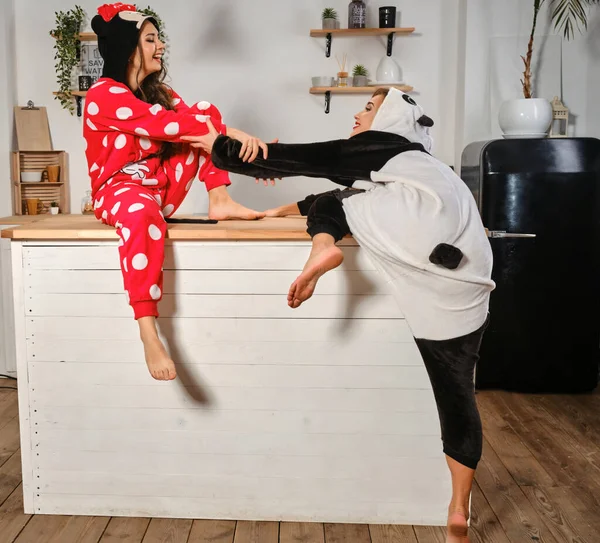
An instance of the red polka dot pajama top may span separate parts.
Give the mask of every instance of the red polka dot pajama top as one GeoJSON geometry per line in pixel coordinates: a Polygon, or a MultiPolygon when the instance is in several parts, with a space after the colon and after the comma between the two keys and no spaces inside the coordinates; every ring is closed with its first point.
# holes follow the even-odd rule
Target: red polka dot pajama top
{"type": "Polygon", "coordinates": [[[158,316],[157,304],[162,296],[165,220],[175,212],[187,194],[197,174],[208,190],[230,184],[228,173],[214,167],[208,155],[181,141],[181,136],[195,136],[209,133],[206,121],[209,117],[218,133],[227,133],[218,109],[207,102],[200,102],[190,107],[172,90],[175,111],[166,110],[158,104],[153,105],[138,99],[127,86],[108,78],[101,78],[89,91],[86,98],[83,134],[87,145],[86,154],[91,182],[96,217],[104,223],[116,227],[120,238],[119,251],[125,289],[136,319],[146,316],[158,316]],[[182,142],[184,151],[163,162],[152,155],[160,150],[162,142],[182,142]]]}

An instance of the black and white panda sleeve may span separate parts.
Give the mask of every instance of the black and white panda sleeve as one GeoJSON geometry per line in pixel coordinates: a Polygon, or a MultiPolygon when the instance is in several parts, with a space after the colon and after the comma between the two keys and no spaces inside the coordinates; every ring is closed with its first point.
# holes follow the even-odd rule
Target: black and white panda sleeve
{"type": "Polygon", "coordinates": [[[391,138],[387,135],[378,137],[376,132],[367,132],[350,139],[304,144],[268,144],[268,159],[261,158],[262,153],[251,163],[244,162],[239,158],[241,142],[225,136],[219,136],[213,145],[212,158],[214,165],[220,169],[257,178],[276,178],[300,176],[328,179],[338,184],[349,187],[357,180],[370,180],[371,172],[380,170],[391,158],[402,152],[412,150],[423,150],[422,145],[411,143],[399,136],[391,138]]]}

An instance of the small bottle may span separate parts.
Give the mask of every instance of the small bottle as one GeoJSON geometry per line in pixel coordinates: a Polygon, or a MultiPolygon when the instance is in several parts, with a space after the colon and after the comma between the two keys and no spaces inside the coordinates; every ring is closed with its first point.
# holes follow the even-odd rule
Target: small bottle
{"type": "Polygon", "coordinates": [[[86,196],[82,199],[81,210],[82,214],[86,215],[93,214],[94,214],[93,201],[92,197],[92,193],[91,189],[86,191],[86,196]]]}
{"type": "Polygon", "coordinates": [[[365,28],[366,26],[366,5],[364,0],[352,0],[349,5],[348,12],[348,29],[365,28]]]}

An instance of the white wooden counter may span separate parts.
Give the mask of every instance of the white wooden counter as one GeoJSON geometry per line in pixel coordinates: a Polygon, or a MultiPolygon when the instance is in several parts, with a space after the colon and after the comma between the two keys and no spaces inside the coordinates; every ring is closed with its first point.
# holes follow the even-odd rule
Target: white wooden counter
{"type": "Polygon", "coordinates": [[[273,219],[259,222],[171,226],[168,233],[163,301],[160,306],[162,333],[177,364],[178,380],[158,383],[148,375],[136,326],[123,292],[115,232],[89,217],[56,217],[2,232],[10,238],[25,508],[26,513],[445,525],[451,483],[442,452],[437,412],[425,368],[405,322],[377,273],[351,240],[344,240],[345,264],[321,279],[315,296],[295,311],[286,306],[286,291],[303,267],[310,245],[301,219],[273,219]]]}

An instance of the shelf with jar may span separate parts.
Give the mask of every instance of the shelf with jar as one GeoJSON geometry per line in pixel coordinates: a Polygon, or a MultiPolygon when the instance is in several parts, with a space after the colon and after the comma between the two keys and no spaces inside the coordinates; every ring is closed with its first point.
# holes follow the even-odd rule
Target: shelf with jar
{"type": "Polygon", "coordinates": [[[331,48],[333,37],[356,36],[360,37],[379,36],[387,36],[387,56],[392,56],[394,38],[397,34],[408,35],[415,32],[415,27],[403,27],[397,26],[397,11],[395,6],[383,6],[379,8],[379,27],[367,28],[367,9],[364,0],[352,0],[348,7],[348,28],[339,28],[339,22],[337,18],[337,12],[332,8],[324,8],[322,15],[322,28],[310,30],[310,37],[326,37],[326,43],[325,53],[328,59],[331,55],[331,48]]]}

